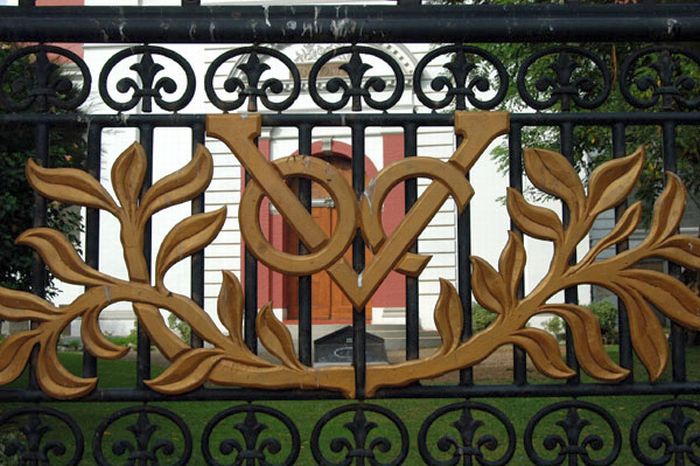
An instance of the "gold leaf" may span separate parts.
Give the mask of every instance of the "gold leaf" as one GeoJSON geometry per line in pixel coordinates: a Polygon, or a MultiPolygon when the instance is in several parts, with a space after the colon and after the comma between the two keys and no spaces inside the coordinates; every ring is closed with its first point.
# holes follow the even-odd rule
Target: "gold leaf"
{"type": "Polygon", "coordinates": [[[620,276],[625,278],[624,285],[634,288],[648,301],[658,308],[663,313],[681,325],[696,330],[700,330],[700,297],[677,279],[659,272],[648,270],[631,269],[620,272],[620,276]]]}
{"type": "Polygon", "coordinates": [[[649,373],[650,380],[655,381],[662,375],[668,362],[669,351],[667,340],[662,327],[654,312],[636,291],[626,291],[615,288],[615,292],[623,301],[626,307],[630,329],[631,341],[637,355],[649,373]]]}
{"type": "Polygon", "coordinates": [[[4,385],[12,382],[21,374],[25,367],[33,349],[38,340],[38,336],[42,330],[38,329],[16,333],[9,336],[0,344],[0,385],[4,385]]]}
{"type": "Polygon", "coordinates": [[[451,353],[460,345],[463,328],[463,310],[459,296],[453,285],[449,281],[440,278],[440,294],[434,310],[434,319],[437,330],[442,340],[442,343],[439,349],[435,354],[440,355],[445,355],[451,353]]]}
{"type": "Polygon", "coordinates": [[[642,213],[642,207],[641,202],[636,202],[626,210],[612,230],[604,237],[595,244],[581,261],[581,263],[587,263],[593,260],[604,250],[628,238],[636,229],[640,222],[642,213]]]}
{"type": "Polygon", "coordinates": [[[25,231],[18,237],[16,243],[29,246],[37,251],[56,277],[69,283],[91,286],[117,283],[117,280],[96,270],[89,266],[80,258],[71,244],[60,232],[47,228],[36,228],[25,231]]]}
{"type": "Polygon", "coordinates": [[[700,238],[686,235],[674,235],[662,243],[660,247],[654,250],[654,255],[660,256],[682,265],[687,268],[695,270],[700,270],[700,238]]]}
{"type": "Polygon", "coordinates": [[[563,200],[569,207],[572,219],[579,219],[583,211],[583,204],[585,200],[585,195],[582,183],[574,169],[564,156],[556,152],[543,149],[535,149],[529,148],[524,150],[524,164],[528,177],[536,187],[545,192],[556,196],[563,200]]]}
{"type": "Polygon", "coordinates": [[[487,309],[498,314],[503,314],[506,310],[506,306],[508,302],[508,294],[505,283],[500,274],[493,269],[490,264],[478,257],[472,257],[471,261],[473,269],[472,280],[472,286],[474,295],[477,301],[487,309]]]}
{"type": "Polygon", "coordinates": [[[234,274],[228,271],[223,271],[223,278],[222,285],[217,302],[217,310],[220,321],[229,332],[230,339],[242,346],[243,338],[241,330],[243,317],[243,294],[240,283],[234,274]]]}
{"type": "Polygon", "coordinates": [[[83,315],[81,323],[81,338],[85,348],[89,353],[98,358],[105,359],[117,359],[122,357],[130,351],[128,346],[121,346],[114,343],[107,339],[100,329],[98,320],[99,314],[99,308],[95,308],[88,311],[83,315]]]}
{"type": "Polygon", "coordinates": [[[660,241],[664,240],[675,232],[682,218],[686,202],[686,191],[679,177],[675,174],[668,172],[667,177],[666,186],[656,201],[654,205],[652,222],[645,243],[655,244],[660,241]]]}
{"type": "Polygon", "coordinates": [[[588,210],[589,216],[596,216],[602,212],[622,202],[631,192],[642,170],[644,159],[644,151],[641,147],[631,155],[606,162],[592,172],[589,183],[588,210]]]}
{"type": "Polygon", "coordinates": [[[125,150],[116,160],[112,168],[111,174],[112,184],[123,209],[128,212],[133,217],[138,206],[138,198],[143,185],[147,167],[147,160],[145,152],[142,146],[137,143],[133,143],[130,147],[125,150]]]}
{"type": "Polygon", "coordinates": [[[30,159],[26,166],[26,176],[30,184],[34,189],[45,197],[70,204],[81,205],[106,210],[116,215],[118,208],[109,194],[97,180],[89,174],[81,170],[68,168],[54,168],[50,169],[42,167],[30,159]]]}
{"type": "Polygon", "coordinates": [[[54,398],[63,399],[77,398],[85,395],[92,391],[97,383],[97,378],[84,378],[76,376],[67,370],[58,359],[56,352],[57,335],[54,334],[41,344],[38,356],[36,369],[37,381],[43,391],[54,398]]]}
{"type": "Polygon", "coordinates": [[[575,372],[565,364],[561,357],[559,344],[556,339],[544,330],[532,328],[525,328],[519,330],[509,337],[510,342],[519,346],[525,350],[538,370],[542,373],[553,378],[568,378],[574,376],[575,372]]]}
{"type": "Polygon", "coordinates": [[[509,231],[509,236],[508,241],[499,259],[499,272],[508,289],[508,308],[517,301],[520,281],[523,275],[526,259],[525,249],[521,239],[515,232],[509,231]]]}
{"type": "Polygon", "coordinates": [[[292,336],[286,326],[277,319],[272,310],[270,302],[260,309],[256,321],[259,339],[270,353],[284,363],[287,367],[301,371],[305,370],[295,355],[292,336]]]}
{"type": "Polygon", "coordinates": [[[529,235],[536,238],[557,242],[561,242],[563,237],[563,227],[560,219],[552,210],[530,204],[525,199],[521,193],[512,188],[508,188],[507,197],[507,206],[510,218],[514,221],[520,230],[529,235]]]}
{"type": "Polygon", "coordinates": [[[25,320],[29,320],[41,322],[49,320],[53,317],[60,315],[60,311],[55,307],[46,301],[30,293],[4,288],[0,288],[0,320],[20,321],[25,320]]]}
{"type": "Polygon", "coordinates": [[[159,250],[156,262],[156,282],[158,286],[162,286],[164,276],[168,269],[184,258],[202,249],[214,239],[223,226],[226,216],[226,206],[216,210],[216,211],[194,215],[185,219],[174,226],[164,239],[159,250]]]}
{"type": "Polygon", "coordinates": [[[174,362],[162,373],[158,377],[144,382],[152,389],[161,393],[173,395],[181,394],[190,391],[199,387],[206,382],[211,371],[215,368],[217,364],[226,358],[225,353],[219,349],[215,349],[200,348],[186,351],[176,358],[174,362]]]}
{"type": "Polygon", "coordinates": [[[629,371],[617,365],[610,357],[604,348],[602,336],[598,319],[588,308],[571,304],[554,304],[541,307],[541,311],[556,314],[565,319],[572,333],[574,346],[577,358],[582,368],[591,376],[598,379],[613,382],[622,380],[629,375],[629,371]]]}
{"type": "Polygon", "coordinates": [[[192,199],[204,191],[209,184],[213,174],[213,160],[209,151],[203,145],[198,144],[193,157],[189,163],[179,170],[157,181],[142,197],[140,222],[144,223],[155,213],[167,207],[192,199]]]}

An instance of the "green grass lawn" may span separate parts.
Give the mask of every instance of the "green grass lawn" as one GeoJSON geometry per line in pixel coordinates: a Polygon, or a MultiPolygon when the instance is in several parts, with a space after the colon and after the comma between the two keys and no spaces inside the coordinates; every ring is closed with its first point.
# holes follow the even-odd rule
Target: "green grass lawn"
{"type": "MultiPolygon", "coordinates": [[[[282,411],[292,419],[299,428],[301,440],[301,453],[296,464],[311,465],[316,463],[311,454],[310,441],[314,425],[326,412],[348,402],[319,401],[280,401],[259,403],[282,411]]],[[[418,452],[417,439],[420,426],[429,414],[438,408],[460,400],[380,400],[371,402],[387,408],[399,415],[408,429],[411,441],[407,465],[423,464],[418,452]]],[[[590,397],[582,399],[603,407],[613,415],[621,427],[623,447],[621,455],[615,464],[632,465],[639,463],[631,456],[628,437],[630,426],[637,415],[648,405],[662,397],[590,397]]],[[[199,443],[204,427],[211,418],[224,409],[243,404],[236,402],[178,402],[150,404],[169,409],[179,414],[193,433],[194,451],[190,465],[204,464],[199,443]]],[[[515,465],[530,464],[523,447],[523,435],[528,421],[540,408],[559,400],[550,398],[525,398],[521,399],[496,399],[480,400],[506,413],[513,423],[517,438],[516,452],[510,463],[515,465]]],[[[135,405],[127,403],[48,403],[72,416],[81,426],[85,435],[85,452],[82,464],[94,464],[92,453],[93,435],[100,422],[118,409],[135,405]]],[[[132,387],[135,380],[134,361],[99,361],[98,372],[101,387],[132,387]]],[[[126,430],[137,418],[133,416],[120,421],[110,428],[103,443],[105,453],[112,464],[126,464],[126,455],[118,456],[113,453],[113,445],[122,439],[133,442],[133,435],[126,430]]],[[[487,459],[495,459],[504,451],[505,431],[492,418],[474,410],[473,418],[484,423],[476,432],[476,438],[491,434],[500,442],[493,452],[482,447],[487,459]]],[[[233,426],[245,420],[243,414],[220,424],[213,434],[210,443],[212,451],[222,464],[232,464],[219,450],[220,443],[227,438],[236,438],[243,444],[243,439],[233,426]]],[[[352,414],[347,414],[329,424],[323,434],[320,442],[329,458],[338,461],[345,455],[331,452],[330,446],[333,438],[350,436],[344,424],[352,421],[352,414]]],[[[267,425],[260,438],[278,438],[282,443],[282,450],[276,454],[267,451],[268,459],[280,461],[287,453],[288,437],[280,422],[261,414],[257,420],[267,425]]],[[[377,450],[379,460],[388,461],[396,451],[398,432],[384,419],[371,412],[366,418],[379,425],[369,433],[368,443],[378,436],[386,436],[394,447],[386,455],[377,450]]],[[[428,436],[430,449],[440,459],[446,459],[451,452],[443,453],[437,447],[439,438],[446,434],[457,435],[457,431],[450,425],[458,419],[460,412],[456,411],[436,424],[428,436]]],[[[553,459],[555,455],[543,448],[542,443],[546,434],[558,434],[566,438],[563,430],[554,424],[563,418],[564,411],[547,418],[540,431],[535,432],[535,444],[541,454],[553,459]]],[[[689,380],[700,380],[700,348],[689,348],[687,359],[689,380]]],[[[162,423],[151,439],[151,446],[160,439],[171,439],[179,450],[183,445],[174,429],[162,423]]],[[[606,444],[610,445],[610,432],[604,429],[595,417],[590,418],[595,424],[583,429],[581,439],[590,434],[599,434],[606,444]]],[[[81,355],[77,353],[60,353],[61,360],[72,371],[78,373],[81,365],[81,355]]],[[[686,434],[700,433],[697,416],[686,434]]],[[[642,367],[638,366],[635,371],[638,380],[646,377],[642,367]]],[[[668,435],[668,429],[657,423],[655,429],[668,435]]],[[[15,382],[14,386],[26,386],[25,378],[15,382]]],[[[601,458],[609,451],[604,446],[597,457],[601,458]]],[[[644,446],[651,432],[643,431],[644,446]]],[[[168,464],[166,455],[160,455],[162,464],[168,464]]],[[[616,349],[610,347],[612,358],[617,358],[616,349]]],[[[154,367],[154,375],[163,369],[154,367]]],[[[588,413],[581,412],[582,417],[590,417],[588,413]]],[[[700,401],[700,397],[684,397],[700,401]]],[[[3,405],[2,410],[13,407],[3,405]]],[[[687,411],[688,416],[698,415],[687,411]]],[[[55,432],[46,435],[60,435],[55,432]]]]}

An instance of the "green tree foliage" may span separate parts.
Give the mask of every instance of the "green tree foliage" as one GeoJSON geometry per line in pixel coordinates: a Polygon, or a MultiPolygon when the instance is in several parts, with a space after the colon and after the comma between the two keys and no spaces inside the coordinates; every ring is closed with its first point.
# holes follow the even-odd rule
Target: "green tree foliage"
{"type": "MultiPolygon", "coordinates": [[[[2,189],[0,189],[0,286],[20,290],[31,291],[31,275],[32,249],[14,244],[16,237],[25,230],[33,226],[34,212],[34,194],[25,177],[24,168],[28,159],[35,156],[35,129],[30,125],[0,125],[0,176],[2,180],[2,189]]],[[[82,164],[85,152],[84,129],[78,126],[64,126],[54,128],[50,131],[49,150],[49,164],[54,167],[74,167],[82,164]]],[[[63,232],[75,246],[79,246],[82,220],[79,209],[56,202],[49,202],[48,207],[48,225],[63,232]]],[[[31,75],[31,61],[21,60],[14,63],[7,78],[2,84],[6,93],[13,92],[13,83],[23,76],[31,75]]],[[[53,277],[47,273],[47,297],[55,296],[56,290],[53,277]]],[[[9,46],[0,47],[0,62],[13,50],[9,46]]],[[[50,113],[56,113],[57,109],[50,109],[50,113]]]]}

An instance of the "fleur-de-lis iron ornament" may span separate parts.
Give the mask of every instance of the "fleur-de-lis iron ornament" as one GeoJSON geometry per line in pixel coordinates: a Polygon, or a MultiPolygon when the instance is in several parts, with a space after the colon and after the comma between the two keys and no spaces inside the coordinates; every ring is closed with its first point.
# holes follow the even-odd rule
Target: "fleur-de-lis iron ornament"
{"type": "Polygon", "coordinates": [[[33,106],[40,112],[46,112],[52,107],[65,110],[76,109],[87,99],[91,85],[91,75],[89,69],[83,60],[76,54],[69,50],[55,46],[42,44],[19,49],[7,55],[0,64],[0,108],[10,111],[24,111],[33,106]],[[72,80],[60,73],[60,67],[49,58],[49,54],[61,57],[74,64],[77,68],[82,85],[77,90],[72,80]],[[33,56],[34,58],[29,67],[32,72],[28,75],[23,75],[11,80],[13,75],[12,68],[16,63],[33,56]]]}
{"type": "Polygon", "coordinates": [[[580,460],[587,464],[604,466],[614,464],[620,452],[622,443],[620,430],[613,416],[601,407],[588,402],[574,400],[555,403],[542,409],[529,421],[524,434],[525,448],[528,457],[536,464],[548,465],[575,464],[580,460]],[[558,427],[564,432],[564,436],[557,433],[547,434],[541,442],[546,450],[555,452],[555,458],[546,458],[539,453],[535,445],[536,431],[539,425],[546,424],[545,419],[554,413],[562,411],[566,413],[564,417],[554,423],[558,427]],[[587,435],[585,429],[592,425],[606,425],[610,432],[608,443],[595,429],[591,429],[587,435]],[[580,410],[603,420],[604,424],[592,423],[589,419],[581,417],[580,410]],[[609,451],[605,451],[606,446],[609,451]]]}
{"type": "Polygon", "coordinates": [[[113,55],[104,65],[99,77],[99,93],[103,100],[110,108],[120,111],[126,111],[132,109],[141,102],[141,111],[148,113],[153,112],[153,103],[163,110],[174,111],[180,110],[188,104],[194,95],[196,80],[194,72],[188,62],[182,56],[167,48],[149,45],[144,45],[127,48],[113,55]],[[108,85],[108,79],[113,69],[121,62],[133,56],[140,56],[139,61],[128,67],[138,75],[138,81],[128,76],[116,82],[116,88],[119,93],[124,94],[131,92],[131,96],[126,102],[120,102],[114,99],[110,93],[108,85]],[[153,59],[154,55],[165,57],[178,66],[184,75],[184,87],[179,98],[171,99],[167,97],[176,93],[180,87],[170,75],[164,76],[165,67],[153,59]]]}
{"type": "Polygon", "coordinates": [[[133,465],[158,465],[164,458],[168,458],[173,466],[184,466],[188,463],[192,453],[192,438],[189,429],[183,420],[178,415],[164,408],[153,406],[137,406],[118,410],[100,423],[96,430],[93,445],[93,452],[95,459],[100,466],[114,464],[105,454],[103,447],[105,437],[112,439],[112,453],[117,456],[125,456],[126,464],[133,465]],[[119,420],[126,419],[136,415],[135,421],[124,428],[132,435],[133,440],[121,438],[115,427],[119,420]],[[175,428],[175,442],[170,431],[164,429],[169,425],[175,428]],[[154,417],[157,421],[153,422],[154,417]]]}
{"type": "Polygon", "coordinates": [[[212,465],[221,465],[212,451],[212,437],[230,434],[221,431],[232,426],[240,435],[236,438],[227,437],[218,444],[218,452],[234,462],[229,464],[256,464],[274,466],[268,455],[279,457],[280,452],[288,450],[287,456],[276,464],[290,466],[295,465],[300,451],[300,436],[296,427],[289,417],[283,413],[270,407],[249,404],[231,408],[219,413],[206,424],[202,437],[203,454],[207,464],[212,465]],[[282,443],[280,434],[268,436],[264,435],[265,431],[275,430],[276,425],[269,426],[258,419],[258,415],[263,415],[267,419],[281,425],[282,429],[289,435],[282,443]],[[234,418],[239,418],[242,414],[243,420],[232,423],[234,418]],[[219,431],[218,435],[213,434],[215,430],[219,431]],[[243,443],[238,440],[243,437],[243,443]]]}
{"type": "Polygon", "coordinates": [[[654,403],[643,411],[634,422],[630,431],[631,449],[636,458],[644,464],[690,464],[700,464],[700,434],[697,430],[692,428],[695,423],[694,418],[687,415],[687,411],[700,413],[700,403],[689,400],[678,399],[654,403]],[[641,441],[640,437],[645,425],[652,424],[653,418],[667,429],[668,433],[656,432],[649,436],[645,443],[641,441]],[[647,449],[641,448],[646,443],[647,449]]]}
{"type": "Polygon", "coordinates": [[[611,76],[609,70],[598,56],[585,49],[566,46],[548,48],[535,53],[527,58],[519,69],[516,81],[519,93],[524,102],[534,109],[541,110],[549,108],[559,102],[562,111],[570,111],[574,105],[581,108],[592,109],[601,105],[610,93],[611,87],[611,76]],[[549,62],[547,67],[550,72],[545,72],[535,80],[535,87],[538,92],[545,95],[541,98],[533,94],[528,85],[532,77],[529,73],[534,68],[534,64],[551,56],[556,57],[549,62]],[[586,70],[577,75],[576,70],[586,70]]]}
{"type": "Polygon", "coordinates": [[[301,87],[301,80],[299,72],[295,64],[285,55],[279,51],[268,47],[253,46],[230,50],[217,57],[209,67],[205,76],[205,90],[211,102],[218,108],[225,111],[237,109],[248,99],[248,111],[253,112],[258,110],[258,98],[267,109],[279,111],[289,108],[299,95],[301,87]],[[289,95],[281,101],[273,101],[268,94],[282,94],[284,90],[284,85],[281,80],[275,77],[271,77],[261,81],[264,73],[270,70],[271,66],[261,60],[261,56],[270,57],[278,61],[289,71],[292,81],[289,95]],[[223,88],[227,93],[238,94],[233,100],[225,100],[218,95],[214,81],[216,74],[227,62],[238,57],[243,57],[247,55],[246,61],[233,66],[223,84],[223,88]],[[240,69],[246,77],[247,83],[235,74],[236,69],[240,69]]]}
{"type": "Polygon", "coordinates": [[[649,108],[661,103],[661,109],[668,111],[678,108],[693,110],[700,108],[700,81],[695,77],[700,66],[700,54],[674,47],[650,47],[633,52],[627,56],[621,67],[621,77],[620,88],[623,96],[632,105],[639,108],[649,108]]]}
{"type": "Polygon", "coordinates": [[[463,464],[467,465],[480,464],[487,464],[493,466],[503,466],[509,463],[515,450],[516,439],[514,427],[508,418],[502,412],[491,406],[476,402],[467,401],[450,405],[439,408],[428,416],[421,426],[418,437],[419,441],[419,453],[427,464],[450,465],[463,464]],[[447,425],[455,430],[448,429],[446,425],[440,423],[440,419],[448,419],[455,412],[459,412],[459,417],[447,425]],[[432,431],[439,435],[437,440],[436,449],[428,445],[428,439],[436,437],[428,434],[432,431]],[[504,429],[505,445],[499,449],[499,439],[503,437],[497,434],[504,429]],[[496,421],[487,423],[474,415],[476,413],[496,421]],[[446,458],[439,457],[436,450],[449,454],[446,458]],[[458,436],[452,434],[456,431],[458,436]]]}
{"type": "Polygon", "coordinates": [[[52,408],[44,407],[24,407],[13,410],[8,410],[0,414],[0,427],[4,433],[2,457],[9,458],[16,456],[17,464],[28,465],[47,465],[53,460],[61,460],[68,464],[78,464],[82,457],[84,449],[83,435],[77,423],[69,416],[52,408]]]}
{"type": "Polygon", "coordinates": [[[380,110],[387,110],[397,103],[404,91],[404,75],[399,64],[385,52],[371,47],[353,45],[332,50],[322,55],[314,64],[309,73],[309,94],[319,107],[329,111],[339,110],[347,105],[348,101],[351,101],[351,111],[362,111],[362,101],[372,108],[380,110]],[[350,53],[350,59],[338,67],[348,75],[349,83],[339,77],[333,77],[326,82],[326,89],[331,93],[337,93],[342,92],[340,99],[335,102],[330,102],[321,96],[318,89],[318,79],[322,68],[328,64],[330,60],[350,53]],[[383,77],[373,76],[365,79],[366,73],[374,67],[362,60],[362,55],[372,56],[387,64],[392,71],[395,85],[389,97],[384,100],[379,100],[372,97],[372,91],[381,92],[387,88],[387,82],[383,77]]]}
{"type": "MultiPolygon", "coordinates": [[[[265,388],[324,388],[355,397],[354,368],[349,366],[307,367],[298,360],[289,330],[274,315],[268,303],[257,314],[258,338],[280,364],[261,359],[247,348],[241,334],[243,299],[240,283],[232,273],[224,271],[217,315],[229,334],[222,332],[212,318],[194,301],[167,288],[164,277],[173,265],[210,244],[225,224],[226,208],[182,219],[165,237],[157,253],[153,281],[143,250],[145,227],[152,215],[169,206],[191,200],[205,190],[213,175],[212,155],[200,144],[189,164],[155,183],[141,196],[147,165],[144,149],[135,143],[116,160],[111,173],[116,199],[88,173],[74,169],[46,169],[30,161],[25,172],[35,190],[48,199],[105,210],[119,220],[128,280],[107,275],[85,264],[62,233],[46,228],[29,229],[17,241],[36,250],[58,279],[85,286],[86,291],[69,305],[59,308],[31,294],[0,288],[0,320],[35,321],[35,328],[12,335],[0,344],[0,385],[18,378],[35,347],[37,382],[46,393],[59,398],[78,398],[95,388],[96,378],[80,378],[62,367],[55,350],[61,332],[72,321],[80,317],[85,349],[98,358],[120,359],[129,349],[110,342],[100,330],[98,320],[101,310],[117,301],[132,302],[138,319],[154,343],[171,364],[162,374],[146,382],[152,389],[165,394],[179,394],[208,383],[265,388]],[[209,344],[203,348],[191,348],[169,329],[161,316],[160,308],[173,313],[209,344]]],[[[472,257],[472,284],[476,301],[498,316],[488,328],[462,342],[463,311],[457,291],[448,281],[442,280],[433,318],[443,343],[432,356],[396,364],[367,366],[365,394],[370,397],[382,386],[400,386],[477,364],[503,345],[514,344],[526,350],[537,369],[551,378],[571,378],[577,373],[561,359],[558,341],[546,331],[526,326],[534,316],[544,313],[560,315],[568,324],[581,368],[596,379],[613,382],[625,379],[630,371],[616,364],[605,351],[597,319],[586,307],[548,302],[558,291],[581,284],[605,286],[623,300],[628,316],[632,345],[652,380],[658,379],[667,365],[669,351],[665,335],[652,305],[681,326],[700,330],[700,298],[672,276],[633,267],[648,257],[661,257],[694,269],[700,268],[700,239],[675,233],[685,208],[686,192],[678,177],[671,173],[656,204],[648,235],[639,245],[606,259],[597,258],[603,250],[628,238],[641,222],[641,203],[629,206],[612,230],[573,265],[568,262],[577,245],[586,237],[598,215],[624,201],[634,187],[644,163],[644,150],[600,165],[590,176],[587,191],[573,168],[561,154],[541,149],[525,149],[524,166],[532,185],[565,201],[570,213],[566,227],[554,211],[528,203],[520,192],[510,189],[507,194],[507,210],[520,232],[553,243],[553,255],[548,272],[530,293],[521,297],[518,292],[527,256],[520,235],[511,231],[496,268],[480,258],[472,257]]],[[[322,160],[301,155],[268,162],[255,144],[261,128],[260,116],[214,115],[207,118],[207,134],[223,141],[251,176],[239,210],[241,232],[251,253],[272,269],[291,275],[308,275],[325,269],[356,308],[364,306],[391,270],[417,277],[431,258],[408,251],[447,197],[451,195],[461,211],[474,193],[465,176],[492,140],[508,131],[507,113],[455,113],[455,130],[463,140],[448,161],[414,156],[384,167],[372,182],[373,189],[358,199],[341,173],[322,160]],[[330,238],[318,227],[284,180],[289,177],[305,177],[319,183],[332,197],[338,211],[337,229],[330,238]],[[267,195],[310,252],[300,257],[273,249],[260,230],[259,208],[267,195]],[[433,180],[391,235],[385,234],[380,218],[385,197],[398,184],[416,176],[433,180]],[[359,281],[357,273],[342,258],[359,228],[373,254],[359,281]]]]}

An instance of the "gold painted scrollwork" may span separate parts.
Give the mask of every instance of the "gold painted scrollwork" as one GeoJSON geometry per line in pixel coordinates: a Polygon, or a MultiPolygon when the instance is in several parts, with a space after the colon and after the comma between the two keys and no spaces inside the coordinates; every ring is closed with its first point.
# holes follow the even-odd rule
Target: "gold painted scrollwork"
{"type": "MultiPolygon", "coordinates": [[[[81,317],[81,334],[86,351],[101,359],[121,358],[129,349],[110,342],[99,329],[99,313],[111,303],[129,302],[152,341],[171,363],[161,375],[146,382],[155,392],[181,394],[209,382],[222,385],[267,388],[319,388],[339,391],[350,398],[355,395],[354,368],[347,366],[312,368],[302,365],[295,354],[291,335],[266,304],[257,314],[259,340],[279,362],[271,362],[251,353],[242,340],[243,294],[237,277],[225,271],[217,304],[218,318],[228,332],[221,332],[211,317],[190,298],[169,291],[163,278],[173,265],[211,243],[223,226],[226,209],[194,215],[176,224],[160,245],[152,278],[143,254],[144,228],[152,215],[168,206],[192,200],[207,188],[213,172],[212,156],[200,145],[190,163],[155,183],[140,196],[147,167],[143,149],[135,143],[120,155],[111,172],[116,200],[89,174],[75,169],[44,169],[30,161],[25,172],[32,186],[46,198],[105,210],[119,220],[128,280],[112,277],[88,266],[60,233],[46,228],[28,229],[17,241],[36,250],[59,279],[87,287],[84,293],[63,309],[28,293],[0,288],[0,320],[35,321],[35,328],[12,335],[0,344],[0,385],[18,378],[35,347],[39,347],[36,368],[39,387],[55,398],[79,398],[94,389],[97,379],[74,376],[61,365],[55,349],[62,330],[72,321],[81,317]],[[167,310],[186,322],[209,344],[196,350],[180,340],[165,324],[159,310],[167,310]]],[[[547,302],[558,291],[584,283],[605,286],[622,299],[629,317],[632,345],[654,381],[661,375],[668,361],[668,343],[652,306],[683,326],[700,330],[700,298],[671,276],[633,266],[648,257],[661,257],[694,269],[700,268],[700,239],[676,234],[685,205],[686,190],[676,176],[669,173],[666,188],[657,201],[649,234],[638,246],[601,260],[600,252],[628,238],[641,222],[640,203],[630,206],[611,231],[575,264],[568,263],[573,251],[590,230],[597,215],[623,201],[635,186],[644,160],[643,150],[602,165],[592,173],[586,190],[571,165],[559,153],[529,148],[524,155],[525,169],[534,186],[565,201],[572,217],[566,227],[553,211],[528,203],[518,191],[508,190],[507,210],[521,232],[553,243],[554,251],[547,275],[523,298],[517,292],[527,259],[521,236],[511,231],[496,268],[478,257],[472,257],[472,286],[478,302],[497,315],[490,327],[462,342],[463,312],[458,294],[450,282],[443,280],[433,317],[443,342],[437,352],[426,358],[393,365],[368,365],[365,392],[370,396],[383,386],[398,386],[475,365],[504,344],[522,346],[539,370],[552,378],[567,378],[575,374],[561,358],[557,341],[547,332],[526,326],[531,318],[544,312],[561,316],[569,325],[581,368],[597,379],[614,383],[628,376],[604,351],[598,319],[585,307],[547,302]]],[[[465,176],[489,143],[508,128],[508,116],[502,113],[456,113],[455,129],[464,139],[448,162],[416,156],[383,168],[360,201],[337,171],[320,160],[302,156],[267,162],[253,142],[260,130],[260,118],[223,115],[208,117],[208,133],[223,140],[253,177],[240,204],[241,231],[249,247],[262,262],[281,272],[298,275],[326,269],[357,308],[365,304],[391,269],[417,276],[430,258],[406,252],[448,196],[452,196],[461,210],[474,193],[465,176]],[[330,239],[316,225],[288,187],[285,177],[308,177],[321,184],[335,200],[340,212],[338,230],[330,239]],[[259,230],[258,213],[263,197],[268,196],[309,249],[309,256],[297,257],[273,250],[259,230]],[[381,227],[380,208],[388,192],[401,181],[419,176],[433,180],[390,237],[381,227]],[[342,257],[358,227],[374,253],[360,279],[342,257]]]]}

